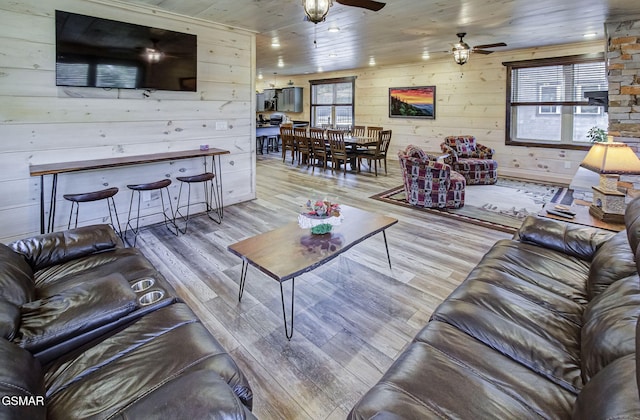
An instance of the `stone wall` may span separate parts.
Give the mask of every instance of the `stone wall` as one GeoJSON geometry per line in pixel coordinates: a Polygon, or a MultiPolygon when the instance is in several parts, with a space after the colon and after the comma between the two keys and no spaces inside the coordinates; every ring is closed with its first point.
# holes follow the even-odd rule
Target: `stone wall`
{"type": "Polygon", "coordinates": [[[616,141],[621,141],[629,144],[636,152],[640,152],[640,20],[623,21],[605,24],[606,29],[609,88],[609,134],[614,136],[616,141]]]}

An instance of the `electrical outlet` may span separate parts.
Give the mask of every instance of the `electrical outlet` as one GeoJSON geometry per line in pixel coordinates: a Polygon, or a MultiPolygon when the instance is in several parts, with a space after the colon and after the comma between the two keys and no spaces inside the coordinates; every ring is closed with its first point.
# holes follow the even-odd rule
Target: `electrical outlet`
{"type": "Polygon", "coordinates": [[[228,128],[228,126],[227,121],[217,121],[216,124],[216,130],[227,130],[228,128]]]}
{"type": "Polygon", "coordinates": [[[142,200],[143,202],[147,202],[151,201],[151,191],[142,191],[142,200]]]}
{"type": "Polygon", "coordinates": [[[566,169],[570,169],[571,167],[571,162],[569,161],[565,161],[564,164],[564,168],[566,169]]]}

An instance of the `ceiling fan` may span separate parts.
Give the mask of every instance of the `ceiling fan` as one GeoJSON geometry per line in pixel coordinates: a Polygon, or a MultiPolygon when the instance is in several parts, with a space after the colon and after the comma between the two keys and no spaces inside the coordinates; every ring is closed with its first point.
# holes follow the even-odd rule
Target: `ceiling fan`
{"type": "Polygon", "coordinates": [[[503,42],[475,46],[472,48],[466,43],[464,42],[463,37],[466,36],[466,33],[458,33],[455,35],[459,37],[459,41],[454,45],[452,50],[456,63],[461,65],[465,64],[468,60],[471,53],[485,54],[484,55],[493,53],[494,51],[487,50],[488,48],[503,47],[508,45],[503,42]]]}
{"type": "MultiPolygon", "coordinates": [[[[306,20],[310,21],[316,24],[325,20],[327,14],[329,9],[333,4],[333,0],[302,0],[303,6],[306,16],[306,20]]],[[[370,0],[334,0],[338,3],[345,6],[358,7],[377,12],[384,7],[386,3],[370,0]]]]}

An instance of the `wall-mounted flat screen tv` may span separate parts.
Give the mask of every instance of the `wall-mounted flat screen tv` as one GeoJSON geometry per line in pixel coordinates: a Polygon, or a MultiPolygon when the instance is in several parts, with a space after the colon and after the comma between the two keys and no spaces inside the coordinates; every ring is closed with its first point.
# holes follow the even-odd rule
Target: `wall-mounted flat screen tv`
{"type": "Polygon", "coordinates": [[[197,69],[197,39],[194,35],[61,11],[56,11],[56,86],[63,86],[142,89],[180,91],[196,91],[197,69]]]}

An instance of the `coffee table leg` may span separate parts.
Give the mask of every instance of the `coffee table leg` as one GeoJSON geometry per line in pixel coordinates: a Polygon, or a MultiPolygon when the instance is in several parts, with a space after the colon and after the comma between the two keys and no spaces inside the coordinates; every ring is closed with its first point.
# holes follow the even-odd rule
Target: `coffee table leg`
{"type": "Polygon", "coordinates": [[[294,294],[295,278],[292,278],[291,304],[291,313],[290,330],[287,323],[285,307],[283,286],[281,281],[280,283],[281,297],[282,304],[283,316],[285,331],[286,338],[290,341],[293,334],[294,310],[294,294]]]}
{"type": "Polygon", "coordinates": [[[388,259],[389,268],[391,269],[391,263],[389,251],[387,242],[386,233],[384,229],[383,231],[382,231],[385,244],[386,251],[388,259]]]}
{"type": "Polygon", "coordinates": [[[238,298],[239,302],[241,301],[244,289],[244,287],[246,279],[248,265],[247,261],[243,259],[243,262],[241,272],[241,276],[239,288],[239,294],[238,298]]]}

